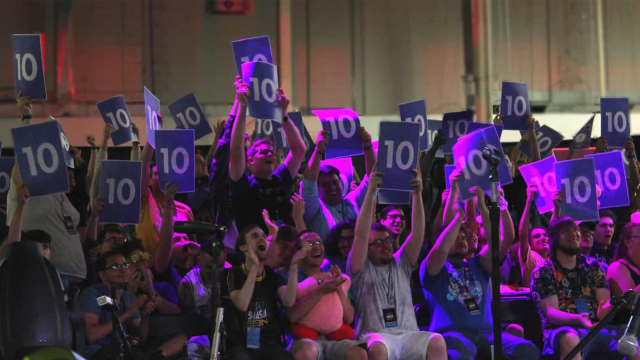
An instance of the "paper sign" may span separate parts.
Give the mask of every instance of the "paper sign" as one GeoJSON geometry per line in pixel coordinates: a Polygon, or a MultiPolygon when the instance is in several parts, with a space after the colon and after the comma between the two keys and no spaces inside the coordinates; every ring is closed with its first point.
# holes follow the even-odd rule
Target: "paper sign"
{"type": "Polygon", "coordinates": [[[247,62],[258,61],[265,62],[273,64],[273,60],[272,53],[268,36],[261,36],[259,37],[251,38],[234,41],[233,40],[232,45],[237,72],[238,75],[242,76],[242,64],[247,62]]]}
{"type": "Polygon", "coordinates": [[[378,204],[385,205],[408,205],[410,202],[412,192],[386,189],[380,189],[378,193],[378,204]]]}
{"type": "Polygon", "coordinates": [[[16,93],[28,97],[32,100],[47,100],[44,70],[42,58],[41,41],[39,34],[17,34],[13,36],[13,58],[16,93]]]}
{"type": "Polygon", "coordinates": [[[456,168],[456,166],[454,165],[445,165],[445,177],[446,189],[449,190],[451,189],[450,178],[451,175],[456,168]]]}
{"type": "Polygon", "coordinates": [[[585,158],[583,159],[571,160],[555,163],[554,167],[556,175],[556,188],[564,192],[565,201],[559,203],[563,216],[567,216],[572,218],[576,221],[596,221],[599,219],[596,188],[595,162],[593,158],[585,158]]]}
{"type": "Polygon", "coordinates": [[[184,130],[157,130],[155,134],[157,142],[156,145],[156,155],[158,176],[161,189],[165,188],[167,182],[170,181],[180,186],[178,193],[195,192],[195,141],[193,128],[184,130]]]}
{"type": "Polygon", "coordinates": [[[630,204],[628,188],[625,173],[624,163],[622,153],[618,151],[614,151],[584,156],[587,158],[593,158],[595,162],[595,171],[597,183],[601,187],[602,191],[601,195],[599,199],[600,203],[600,208],[608,208],[628,206],[630,204]]]}
{"type": "Polygon", "coordinates": [[[409,191],[413,191],[413,188],[409,187],[409,181],[415,178],[415,171],[420,150],[419,146],[420,136],[419,131],[421,125],[411,122],[381,121],[380,126],[379,148],[377,160],[377,170],[386,174],[383,180],[383,188],[387,189],[409,191]]]}
{"type": "MultiPolygon", "coordinates": [[[[294,124],[298,130],[302,137],[305,144],[306,149],[305,156],[305,161],[308,161],[315,150],[315,144],[304,124],[302,114],[299,112],[289,112],[287,115],[294,124]]],[[[289,151],[288,143],[287,147],[283,148],[286,156],[289,151]]]]}
{"type": "Polygon", "coordinates": [[[622,148],[627,140],[630,136],[629,100],[626,98],[601,98],[601,135],[606,137],[609,147],[616,148],[622,148]]]}
{"type": "Polygon", "coordinates": [[[15,158],[11,157],[4,157],[0,159],[0,206],[7,206],[7,197],[10,185],[10,181],[13,167],[15,162],[15,158]]]}
{"type": "Polygon", "coordinates": [[[452,148],[456,143],[457,139],[461,138],[468,133],[468,125],[473,121],[474,113],[473,111],[461,111],[463,112],[445,113],[442,123],[443,136],[446,140],[446,142],[443,146],[443,153],[452,153],[452,148]]]}
{"type": "Polygon", "coordinates": [[[495,127],[499,138],[501,138],[502,133],[505,126],[499,125],[490,124],[486,123],[470,122],[468,128],[467,133],[470,133],[477,130],[482,129],[489,127],[495,127]]]}
{"type": "Polygon", "coordinates": [[[110,134],[114,146],[124,144],[134,139],[134,135],[132,132],[132,126],[131,117],[126,104],[124,97],[120,95],[101,101],[96,104],[101,115],[106,124],[112,125],[116,131],[110,134]]]}
{"type": "Polygon", "coordinates": [[[194,129],[195,133],[195,139],[197,140],[213,132],[213,131],[201,107],[193,93],[190,93],[172,103],[168,107],[177,126],[181,126],[184,129],[194,129]]]}
{"type": "MultiPolygon", "coordinates": [[[[569,159],[570,148],[554,148],[553,153],[557,160],[558,161],[564,161],[569,159]]],[[[586,155],[595,153],[595,147],[589,147],[591,148],[579,149],[574,151],[572,155],[572,159],[580,159],[585,157],[586,155]]]]}
{"type": "Polygon", "coordinates": [[[574,150],[586,148],[590,147],[592,131],[593,123],[595,116],[594,114],[581,129],[575,134],[573,139],[570,145],[569,149],[574,150]]]}
{"type": "MultiPolygon", "coordinates": [[[[433,145],[436,137],[439,130],[441,131],[442,127],[442,120],[436,120],[428,119],[427,124],[428,140],[428,144],[427,149],[430,149],[433,145]]],[[[444,154],[441,147],[436,152],[435,157],[439,158],[443,158],[444,154]]]]}
{"type": "Polygon", "coordinates": [[[99,223],[140,224],[141,192],[141,171],[142,163],[138,161],[103,160],[101,167],[100,190],[100,197],[104,205],[103,209],[99,216],[99,223]]]}
{"type": "Polygon", "coordinates": [[[41,123],[14,128],[12,132],[18,165],[22,181],[29,183],[28,188],[31,197],[61,193],[65,193],[69,191],[68,177],[59,129],[58,121],[48,121],[41,123]]]}
{"type": "MultiPolygon", "coordinates": [[[[71,168],[74,168],[74,159],[70,152],[71,148],[71,147],[65,134],[61,124],[58,121],[59,134],[62,146],[63,152],[64,157],[66,165],[71,168]]],[[[56,121],[56,119],[50,116],[51,120],[56,121]]]]}
{"type": "Polygon", "coordinates": [[[342,184],[342,190],[343,197],[347,195],[350,191],[351,183],[353,180],[353,167],[352,158],[349,157],[345,158],[333,159],[327,160],[323,160],[320,162],[320,166],[332,166],[339,170],[340,176],[340,180],[342,184]]]}
{"type": "Polygon", "coordinates": [[[326,147],[326,152],[325,159],[345,157],[363,154],[363,147],[362,143],[359,139],[359,134],[360,122],[358,114],[354,111],[350,109],[330,109],[326,110],[313,110],[312,112],[320,119],[323,129],[329,133],[329,140],[326,147]]]}
{"type": "Polygon", "coordinates": [[[501,99],[500,112],[505,128],[509,130],[527,130],[528,128],[526,123],[530,110],[527,87],[526,83],[502,82],[502,94],[501,99]]]}
{"type": "Polygon", "coordinates": [[[424,99],[398,105],[399,106],[401,121],[406,121],[420,124],[420,151],[428,150],[430,146],[427,117],[427,111],[426,102],[424,99]]]}
{"type": "Polygon", "coordinates": [[[272,64],[261,62],[250,62],[242,64],[243,78],[243,82],[249,86],[249,90],[251,94],[248,98],[247,106],[249,116],[260,119],[268,119],[280,122],[282,121],[282,112],[279,100],[278,87],[279,89],[277,67],[272,64]]]}
{"type": "MultiPolygon", "coordinates": [[[[541,158],[545,158],[552,152],[553,148],[561,142],[563,138],[561,134],[550,127],[546,125],[540,127],[536,132],[537,141],[541,157],[541,158]]],[[[529,158],[531,158],[531,151],[529,142],[523,142],[521,146],[520,151],[524,154],[529,158]]]]}
{"type": "MultiPolygon", "coordinates": [[[[556,183],[554,167],[556,160],[555,156],[552,155],[539,161],[525,165],[520,166],[519,170],[523,177],[527,186],[536,186],[538,190],[538,196],[536,200],[536,207],[541,215],[554,209],[553,195],[556,191],[556,183]]],[[[521,196],[526,196],[526,194],[522,194],[521,196]]]]}
{"type": "Polygon", "coordinates": [[[147,139],[150,145],[155,148],[155,131],[161,129],[161,127],[158,121],[158,115],[161,114],[160,109],[160,103],[159,99],[152,94],[145,86],[144,88],[145,113],[146,119],[146,123],[147,139]]]}

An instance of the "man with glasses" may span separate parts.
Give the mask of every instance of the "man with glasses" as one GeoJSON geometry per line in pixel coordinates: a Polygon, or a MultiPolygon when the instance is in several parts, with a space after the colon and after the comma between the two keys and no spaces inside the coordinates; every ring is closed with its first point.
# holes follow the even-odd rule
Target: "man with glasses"
{"type": "Polygon", "coordinates": [[[582,221],[578,223],[581,234],[580,253],[585,256],[590,256],[591,250],[593,246],[593,238],[594,232],[596,225],[594,222],[588,221],[582,221]]]}
{"type": "Polygon", "coordinates": [[[355,297],[356,310],[358,315],[356,322],[356,338],[361,339],[368,338],[368,354],[370,359],[417,359],[442,360],[447,358],[445,342],[441,335],[428,332],[419,331],[412,303],[410,278],[418,263],[418,258],[424,237],[425,219],[422,196],[421,197],[422,183],[420,173],[416,170],[416,177],[408,182],[412,190],[412,229],[404,244],[394,253],[391,231],[385,226],[378,223],[372,224],[378,187],[382,182],[383,173],[376,172],[370,175],[368,189],[359,215],[356,222],[354,243],[347,264],[347,271],[352,280],[352,292],[355,297]]]}
{"type": "MultiPolygon", "coordinates": [[[[364,179],[356,189],[343,197],[342,182],[340,178],[340,172],[336,167],[328,165],[320,166],[321,161],[325,153],[326,145],[329,140],[329,133],[323,130],[318,134],[316,148],[311,157],[307,168],[304,173],[301,192],[304,200],[305,208],[304,219],[309,229],[315,231],[322,239],[326,239],[330,229],[336,224],[346,219],[356,217],[364,199],[368,186],[368,176],[365,175],[364,179]]],[[[370,173],[375,161],[375,155],[370,134],[361,126],[359,132],[359,139],[362,143],[365,154],[366,173],[370,173]]]]}
{"type": "MultiPolygon", "coordinates": [[[[293,177],[297,174],[305,155],[306,147],[299,132],[293,123],[285,116],[282,120],[282,125],[290,150],[284,164],[276,168],[276,155],[272,142],[267,139],[258,140],[250,147],[246,156],[244,148],[245,144],[247,99],[251,94],[247,85],[238,79],[235,84],[237,89],[238,111],[233,127],[230,149],[229,176],[231,180],[230,185],[237,229],[243,230],[247,225],[257,224],[264,230],[268,230],[261,213],[264,209],[268,210],[271,218],[279,227],[283,222],[291,225],[295,225],[291,215],[292,207],[290,202],[293,177]],[[250,176],[246,171],[245,162],[249,162],[250,176]]],[[[278,93],[282,114],[286,114],[289,102],[283,91],[279,88],[278,93]]]]}
{"type": "Polygon", "coordinates": [[[395,205],[391,205],[384,208],[381,213],[380,223],[384,225],[391,231],[391,235],[393,240],[394,249],[399,249],[404,241],[403,234],[406,227],[406,218],[403,211],[402,207],[395,205]]]}

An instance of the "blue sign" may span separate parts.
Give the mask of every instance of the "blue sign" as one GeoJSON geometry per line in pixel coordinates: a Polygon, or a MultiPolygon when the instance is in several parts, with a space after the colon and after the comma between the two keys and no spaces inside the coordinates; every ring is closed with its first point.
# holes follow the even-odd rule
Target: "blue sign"
{"type": "MultiPolygon", "coordinates": [[[[305,161],[309,160],[315,149],[315,144],[304,124],[303,119],[301,112],[290,112],[286,114],[294,124],[298,130],[305,144],[306,150],[305,157],[305,161]]],[[[286,148],[283,149],[286,156],[290,150],[287,143],[286,148]]]]}
{"type": "Polygon", "coordinates": [[[401,121],[406,121],[420,124],[420,151],[428,150],[431,142],[429,138],[426,102],[424,99],[398,105],[399,106],[401,121]]]}
{"type": "Polygon", "coordinates": [[[482,129],[489,127],[495,127],[499,138],[501,138],[502,133],[504,128],[504,126],[485,123],[471,122],[470,121],[467,132],[468,134],[472,132],[477,130],[482,129]]]}
{"type": "Polygon", "coordinates": [[[106,124],[114,126],[115,132],[111,133],[111,139],[115,147],[133,140],[134,136],[132,132],[132,126],[131,117],[127,107],[124,96],[120,95],[101,101],[96,104],[101,115],[106,124]]]}
{"type": "Polygon", "coordinates": [[[553,195],[556,191],[556,183],[554,165],[556,163],[556,159],[553,155],[539,161],[525,165],[519,167],[519,170],[528,186],[536,186],[538,190],[538,196],[536,200],[536,207],[541,215],[554,209],[553,195]]]}
{"type": "Polygon", "coordinates": [[[15,157],[5,157],[0,159],[0,206],[7,206],[7,197],[10,185],[12,171],[15,161],[15,157]]]}
{"type": "Polygon", "coordinates": [[[42,56],[40,34],[13,35],[13,60],[15,76],[15,82],[16,92],[28,97],[32,100],[47,100],[44,70],[42,56]]]}
{"type": "Polygon", "coordinates": [[[415,177],[414,171],[416,167],[420,150],[419,146],[420,136],[419,131],[421,125],[411,122],[383,121],[380,124],[377,163],[377,169],[387,175],[383,181],[383,188],[388,189],[408,191],[414,191],[409,185],[409,181],[415,177]]]}
{"type": "Polygon", "coordinates": [[[564,161],[555,163],[554,167],[556,175],[556,189],[563,190],[565,201],[559,203],[563,216],[567,216],[572,218],[576,221],[596,221],[599,219],[596,188],[595,161],[591,158],[584,158],[564,161]]]}
{"type": "MultiPolygon", "coordinates": [[[[491,194],[491,184],[489,180],[490,166],[482,156],[482,150],[486,147],[491,147],[497,149],[504,160],[504,154],[494,127],[487,127],[458,139],[457,144],[452,148],[454,161],[457,168],[462,170],[463,178],[458,184],[460,189],[462,201],[465,201],[474,196],[469,190],[474,186],[480,186],[486,194],[491,194]]],[[[500,184],[505,185],[513,182],[506,162],[502,161],[498,167],[499,179],[500,184]]]]}
{"type": "Polygon", "coordinates": [[[629,102],[627,98],[601,98],[601,135],[606,137],[609,147],[616,148],[624,147],[624,145],[630,136],[629,102]]]}
{"type": "Polygon", "coordinates": [[[161,114],[160,102],[158,98],[153,95],[145,86],[144,89],[145,113],[146,119],[146,123],[147,139],[150,145],[155,148],[155,131],[162,129],[158,121],[158,115],[161,114]]]}
{"type": "Polygon", "coordinates": [[[193,128],[184,130],[158,130],[155,132],[156,138],[156,159],[159,181],[161,189],[164,189],[168,181],[179,185],[179,193],[195,192],[195,141],[193,128]]]}
{"type": "Polygon", "coordinates": [[[363,154],[363,147],[362,143],[359,139],[359,134],[360,122],[358,114],[354,111],[350,109],[329,109],[327,110],[313,110],[312,112],[320,119],[323,129],[329,133],[329,140],[326,147],[325,159],[345,157],[363,154]]]}
{"type": "MultiPolygon", "coordinates": [[[[629,167],[629,160],[627,154],[626,156],[626,151],[622,150],[614,150],[616,151],[620,151],[622,154],[624,164],[625,168],[626,178],[630,178],[631,176],[631,175],[629,167]]],[[[635,162],[635,159],[634,160],[635,162]]]]}
{"type": "MultiPolygon", "coordinates": [[[[536,131],[537,141],[539,148],[541,158],[544,158],[551,154],[554,147],[556,146],[562,141],[563,137],[560,133],[545,124],[536,131]]],[[[524,154],[529,158],[531,158],[531,151],[529,142],[523,142],[521,145],[520,151],[524,154]]]]}
{"type": "Polygon", "coordinates": [[[574,150],[586,148],[590,147],[593,123],[595,116],[594,114],[590,119],[575,135],[572,141],[571,141],[569,149],[574,150]]]}
{"type": "Polygon", "coordinates": [[[100,197],[104,204],[103,209],[99,217],[99,222],[104,223],[133,224],[140,224],[141,196],[141,171],[142,163],[138,161],[103,160],[101,167],[100,190],[100,197]]]}
{"type": "Polygon", "coordinates": [[[69,192],[69,184],[59,129],[58,121],[49,121],[21,127],[13,128],[12,132],[21,180],[28,183],[29,194],[32,197],[69,192]]]}
{"type": "Polygon", "coordinates": [[[195,139],[197,140],[213,132],[213,131],[202,109],[193,93],[190,93],[185,96],[170,104],[168,107],[172,115],[177,126],[181,126],[185,129],[194,129],[195,133],[195,139]]]}
{"type": "Polygon", "coordinates": [[[600,208],[608,208],[628,206],[630,205],[629,193],[625,173],[624,163],[621,152],[615,151],[584,156],[587,158],[593,158],[595,162],[595,171],[597,182],[602,190],[600,201],[600,208]]]}
{"type": "Polygon", "coordinates": [[[449,190],[451,189],[450,177],[453,172],[456,168],[456,166],[454,165],[445,165],[445,177],[446,189],[449,190]]]}
{"type": "Polygon", "coordinates": [[[527,130],[528,128],[526,123],[530,112],[530,108],[528,96],[527,86],[525,83],[503,82],[502,85],[502,94],[501,99],[500,112],[505,128],[509,130],[527,130]]]}
{"type": "Polygon", "coordinates": [[[232,45],[237,72],[237,74],[242,76],[242,63],[259,61],[273,64],[273,60],[272,53],[268,36],[261,36],[259,37],[251,38],[234,41],[233,40],[232,45]]]}
{"type": "MultiPolygon", "coordinates": [[[[63,153],[66,165],[71,168],[74,168],[74,159],[70,152],[71,147],[65,134],[60,123],[58,121],[59,134],[62,147],[63,151],[63,153]]],[[[51,120],[56,121],[56,119],[50,116],[51,120]]]]}
{"type": "Polygon", "coordinates": [[[378,204],[387,205],[408,205],[410,202],[412,192],[398,190],[384,189],[380,189],[378,193],[378,204]]]}
{"type": "Polygon", "coordinates": [[[453,147],[458,139],[462,137],[468,133],[468,125],[473,121],[474,113],[473,111],[461,111],[463,112],[445,113],[442,123],[443,136],[446,140],[446,143],[444,144],[442,149],[444,153],[451,153],[453,147]]]}
{"type": "MultiPolygon", "coordinates": [[[[427,149],[430,149],[432,147],[438,132],[438,131],[442,129],[442,120],[436,120],[428,119],[427,123],[428,143],[427,149]]],[[[436,151],[435,156],[439,158],[443,158],[444,154],[441,148],[436,151]]]]}
{"type": "Polygon", "coordinates": [[[289,149],[288,145],[282,124],[271,120],[256,119],[254,124],[255,136],[254,141],[264,139],[269,139],[275,141],[275,145],[284,152],[286,147],[286,154],[288,154],[289,149]]]}
{"type": "Polygon", "coordinates": [[[261,119],[268,119],[280,122],[282,121],[282,112],[279,100],[278,87],[279,89],[277,69],[275,65],[263,62],[249,62],[242,65],[243,75],[243,82],[249,86],[249,90],[251,94],[248,98],[247,106],[249,116],[261,119]]]}

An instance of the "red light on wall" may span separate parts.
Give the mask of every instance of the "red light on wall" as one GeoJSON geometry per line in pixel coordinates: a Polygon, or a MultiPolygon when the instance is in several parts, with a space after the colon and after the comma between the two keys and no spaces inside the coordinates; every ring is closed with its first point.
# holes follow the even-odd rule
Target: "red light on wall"
{"type": "Polygon", "coordinates": [[[45,33],[40,33],[40,41],[42,56],[42,61],[43,71],[46,75],[46,57],[45,38],[45,33]]]}
{"type": "Polygon", "coordinates": [[[226,14],[247,15],[252,14],[253,10],[253,0],[209,0],[209,8],[212,13],[219,14],[226,14]]]}

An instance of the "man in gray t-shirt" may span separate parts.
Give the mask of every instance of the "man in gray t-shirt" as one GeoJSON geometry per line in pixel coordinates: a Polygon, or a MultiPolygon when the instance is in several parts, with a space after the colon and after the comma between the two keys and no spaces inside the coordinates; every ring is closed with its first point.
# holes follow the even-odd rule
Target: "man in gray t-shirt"
{"type": "Polygon", "coordinates": [[[408,182],[412,189],[412,231],[400,249],[394,255],[391,233],[384,225],[378,223],[372,224],[376,192],[384,174],[378,173],[370,175],[369,186],[356,224],[354,241],[347,264],[347,271],[352,280],[352,293],[355,298],[357,318],[356,325],[356,338],[368,338],[368,351],[371,358],[392,360],[407,359],[447,359],[445,342],[440,334],[419,331],[416,320],[411,299],[410,280],[411,273],[416,267],[424,236],[425,223],[424,218],[424,208],[421,195],[422,185],[420,173],[416,170],[416,177],[408,182]]]}

